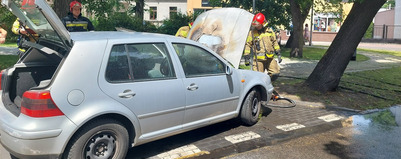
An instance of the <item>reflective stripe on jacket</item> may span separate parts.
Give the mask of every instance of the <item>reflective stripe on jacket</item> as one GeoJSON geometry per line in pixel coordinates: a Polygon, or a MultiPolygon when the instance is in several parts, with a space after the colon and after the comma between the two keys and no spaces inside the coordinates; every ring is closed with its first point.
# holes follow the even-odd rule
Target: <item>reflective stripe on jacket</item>
{"type": "Polygon", "coordinates": [[[280,49],[276,39],[275,34],[271,29],[267,29],[263,32],[260,32],[256,30],[253,30],[249,32],[244,53],[246,55],[250,54],[250,49],[255,47],[254,46],[254,41],[259,41],[260,50],[256,50],[256,47],[254,50],[258,59],[260,59],[273,58],[274,54],[274,52],[280,49]]]}
{"type": "Polygon", "coordinates": [[[64,25],[69,32],[89,31],[95,30],[94,29],[94,27],[90,20],[88,18],[81,16],[81,14],[77,17],[79,18],[74,18],[73,14],[72,13],[68,13],[68,15],[62,19],[62,21],[64,25]]]}

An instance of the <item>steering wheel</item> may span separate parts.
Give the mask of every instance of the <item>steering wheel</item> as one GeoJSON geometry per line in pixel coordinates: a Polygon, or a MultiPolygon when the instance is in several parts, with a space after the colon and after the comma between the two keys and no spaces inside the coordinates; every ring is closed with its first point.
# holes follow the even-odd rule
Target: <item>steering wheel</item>
{"type": "Polygon", "coordinates": [[[163,75],[168,76],[170,72],[169,64],[168,59],[169,58],[164,58],[160,66],[160,71],[163,75]]]}

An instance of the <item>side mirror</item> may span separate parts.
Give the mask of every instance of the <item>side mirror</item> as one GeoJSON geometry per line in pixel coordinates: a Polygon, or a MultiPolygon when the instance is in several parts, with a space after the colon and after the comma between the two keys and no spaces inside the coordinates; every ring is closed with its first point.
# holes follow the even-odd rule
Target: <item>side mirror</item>
{"type": "Polygon", "coordinates": [[[225,71],[226,75],[232,75],[233,71],[231,67],[227,65],[226,66],[226,67],[225,71]]]}

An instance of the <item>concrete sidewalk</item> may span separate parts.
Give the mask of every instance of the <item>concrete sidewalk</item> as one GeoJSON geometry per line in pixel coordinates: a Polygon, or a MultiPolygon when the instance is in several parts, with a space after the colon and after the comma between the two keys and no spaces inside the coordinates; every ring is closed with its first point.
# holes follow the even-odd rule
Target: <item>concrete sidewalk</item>
{"type": "MultiPolygon", "coordinates": [[[[401,52],[401,44],[391,43],[376,43],[360,42],[358,46],[358,48],[366,49],[377,50],[395,51],[401,52]]],[[[312,41],[312,47],[321,46],[325,46],[329,47],[331,44],[331,42],[320,42],[312,41]]],[[[311,47],[308,42],[304,45],[307,47],[311,47]]],[[[286,41],[281,41],[282,45],[285,45],[286,43],[286,41]]]]}
{"type": "MultiPolygon", "coordinates": [[[[401,57],[383,54],[374,53],[362,51],[357,52],[370,58],[366,61],[350,61],[345,71],[346,72],[366,71],[367,70],[381,69],[395,67],[401,67],[401,57]]],[[[284,58],[281,64],[280,62],[281,71],[280,76],[304,77],[306,77],[310,75],[317,64],[319,60],[306,60],[294,58],[284,58]]]]}
{"type": "Polygon", "coordinates": [[[0,43],[0,55],[17,55],[18,48],[14,47],[2,47],[0,43]]]}

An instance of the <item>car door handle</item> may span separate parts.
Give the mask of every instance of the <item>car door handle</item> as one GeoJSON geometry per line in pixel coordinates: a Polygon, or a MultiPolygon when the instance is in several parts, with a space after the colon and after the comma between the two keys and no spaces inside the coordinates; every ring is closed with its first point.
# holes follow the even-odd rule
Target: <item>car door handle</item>
{"type": "Polygon", "coordinates": [[[124,90],[124,92],[123,93],[119,93],[118,96],[121,98],[128,98],[132,97],[136,95],[136,93],[130,90],[124,90]]]}
{"type": "Polygon", "coordinates": [[[191,85],[187,87],[187,90],[189,90],[193,91],[198,89],[198,86],[196,84],[192,83],[191,85]]]}

